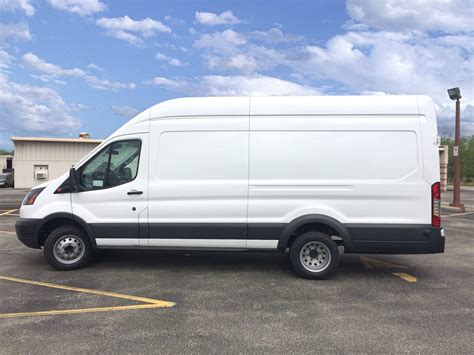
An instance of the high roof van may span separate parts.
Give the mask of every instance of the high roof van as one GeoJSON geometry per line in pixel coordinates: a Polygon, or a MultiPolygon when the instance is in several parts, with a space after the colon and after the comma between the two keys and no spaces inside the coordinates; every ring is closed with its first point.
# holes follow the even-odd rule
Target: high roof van
{"type": "Polygon", "coordinates": [[[422,254],[444,252],[444,238],[440,217],[440,175],[438,150],[439,140],[433,102],[426,96],[310,96],[304,97],[230,97],[184,98],[163,102],[142,112],[121,127],[63,176],[33,189],[24,197],[16,227],[17,236],[26,246],[43,249],[46,259],[52,267],[62,270],[76,269],[86,264],[93,248],[236,250],[261,250],[288,251],[292,266],[302,277],[321,279],[335,271],[342,253],[422,254]]]}

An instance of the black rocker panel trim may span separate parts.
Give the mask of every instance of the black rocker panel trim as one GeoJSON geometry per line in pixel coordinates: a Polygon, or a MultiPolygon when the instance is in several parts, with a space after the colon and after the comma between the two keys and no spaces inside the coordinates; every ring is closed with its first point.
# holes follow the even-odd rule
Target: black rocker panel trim
{"type": "Polygon", "coordinates": [[[252,224],[248,225],[244,223],[151,223],[147,226],[146,224],[137,224],[119,223],[115,224],[107,223],[94,223],[90,225],[96,238],[130,238],[171,239],[240,239],[263,240],[278,240],[286,224],[252,224]],[[145,235],[148,231],[148,236],[145,235]]]}
{"type": "Polygon", "coordinates": [[[135,239],[139,238],[140,234],[140,229],[138,223],[91,223],[90,226],[94,234],[95,238],[128,238],[135,239]]]}
{"type": "MultiPolygon", "coordinates": [[[[346,253],[370,253],[403,254],[440,253],[444,252],[444,238],[441,234],[442,228],[435,228],[430,225],[358,224],[338,224],[336,231],[342,231],[346,253]]],[[[291,233],[304,224],[266,224],[222,223],[153,223],[148,225],[149,239],[238,239],[261,240],[279,240],[278,248],[282,250],[287,247],[288,239],[291,233]]],[[[96,238],[147,238],[144,234],[147,226],[135,224],[90,224],[96,238]]],[[[304,222],[315,223],[314,219],[308,219],[304,222]]]]}

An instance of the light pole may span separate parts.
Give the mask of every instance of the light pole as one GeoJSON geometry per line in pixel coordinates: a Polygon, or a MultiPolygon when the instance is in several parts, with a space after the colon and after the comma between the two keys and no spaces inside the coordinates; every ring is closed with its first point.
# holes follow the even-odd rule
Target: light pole
{"type": "Polygon", "coordinates": [[[460,90],[457,86],[456,88],[448,89],[448,94],[451,100],[456,100],[456,110],[455,133],[455,140],[453,149],[454,165],[454,182],[453,201],[450,206],[458,208],[461,212],[465,212],[465,208],[461,201],[460,187],[461,183],[461,162],[460,153],[461,155],[460,146],[461,141],[460,126],[460,101],[461,97],[460,90]]]}

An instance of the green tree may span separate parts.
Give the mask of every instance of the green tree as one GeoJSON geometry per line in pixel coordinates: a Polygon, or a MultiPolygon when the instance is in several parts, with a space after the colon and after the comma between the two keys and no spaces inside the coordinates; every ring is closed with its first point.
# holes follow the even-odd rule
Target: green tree
{"type": "MultiPolygon", "coordinates": [[[[470,184],[474,182],[474,135],[469,137],[462,137],[460,146],[461,150],[461,177],[463,182],[470,184]]],[[[448,154],[449,158],[448,163],[448,180],[452,182],[453,176],[453,170],[454,160],[453,153],[454,139],[451,137],[443,137],[441,141],[441,145],[448,145],[448,154]]]]}

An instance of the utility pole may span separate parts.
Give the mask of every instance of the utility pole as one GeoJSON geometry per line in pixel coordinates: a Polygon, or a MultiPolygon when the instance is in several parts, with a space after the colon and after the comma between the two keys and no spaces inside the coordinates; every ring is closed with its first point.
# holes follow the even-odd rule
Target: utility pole
{"type": "Polygon", "coordinates": [[[460,122],[460,101],[461,97],[459,88],[448,89],[448,94],[451,100],[456,100],[456,108],[455,131],[455,140],[453,149],[454,165],[454,179],[453,202],[449,205],[453,207],[459,208],[460,212],[465,212],[465,208],[461,201],[461,195],[460,191],[461,183],[461,151],[460,147],[461,143],[460,122]]]}

